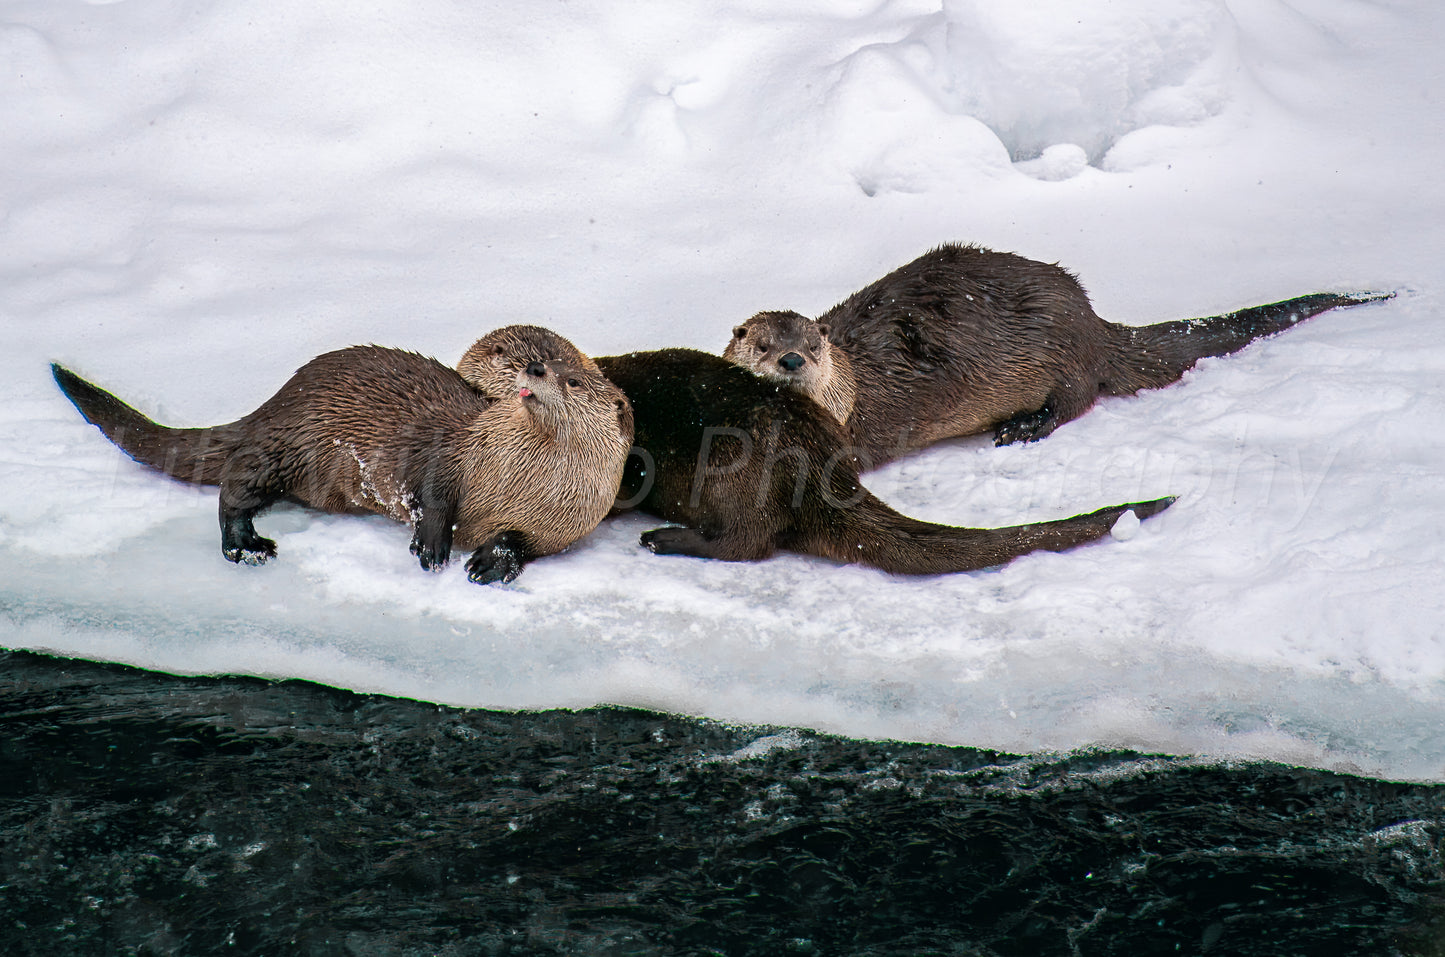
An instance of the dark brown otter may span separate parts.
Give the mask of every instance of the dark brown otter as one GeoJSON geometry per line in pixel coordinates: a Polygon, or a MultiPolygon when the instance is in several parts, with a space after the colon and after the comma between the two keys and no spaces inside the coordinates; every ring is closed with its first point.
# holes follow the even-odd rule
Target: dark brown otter
{"type": "Polygon", "coordinates": [[[1097,316],[1077,279],[1060,267],[973,246],[947,244],[929,252],[852,295],[813,321],[794,312],[761,312],[735,329],[723,355],[736,363],[808,394],[844,423],[869,468],[946,438],[993,431],[997,445],[1040,439],[1089,409],[1099,395],[1128,395],[1175,382],[1201,358],[1228,354],[1325,310],[1389,298],[1390,294],[1316,294],[1218,316],[1133,327],[1111,323],[1097,316]]]}
{"type": "Polygon", "coordinates": [[[513,390],[517,373],[533,362],[562,362],[600,375],[597,364],[565,338],[548,329],[532,325],[511,325],[494,330],[476,341],[467,351],[457,365],[457,372],[470,383],[488,396],[499,397],[513,390]]]}
{"type": "Polygon", "coordinates": [[[258,565],[276,554],[275,542],[257,535],[252,517],[282,497],[337,514],[376,512],[415,527],[411,549],[425,569],[438,569],[448,561],[453,546],[475,550],[467,563],[468,577],[475,582],[511,581],[529,559],[558,552],[595,527],[612,506],[632,438],[631,408],[622,392],[598,373],[560,363],[533,362],[514,376],[509,396],[489,399],[478,394],[455,371],[414,352],[358,345],[308,361],[272,398],[236,422],[207,428],[179,429],[159,425],[106,392],[57,365],[52,367],[57,383],[90,422],[136,460],[185,482],[219,485],[222,550],[229,561],[258,565]]]}
{"type": "Polygon", "coordinates": [[[737,561],[765,559],[780,548],[849,563],[864,563],[893,573],[926,574],[964,571],[998,565],[1035,550],[1059,551],[1103,537],[1127,510],[1145,519],[1170,505],[1172,497],[1121,505],[1066,519],[995,529],[960,528],[923,522],[901,515],[870,494],[860,483],[858,462],[845,429],[813,401],[788,387],[764,379],[717,356],[684,348],[598,358],[600,370],[629,396],[634,406],[637,449],[629,459],[622,493],[645,510],[684,527],[664,527],[644,533],[641,543],[655,552],[737,561]]]}

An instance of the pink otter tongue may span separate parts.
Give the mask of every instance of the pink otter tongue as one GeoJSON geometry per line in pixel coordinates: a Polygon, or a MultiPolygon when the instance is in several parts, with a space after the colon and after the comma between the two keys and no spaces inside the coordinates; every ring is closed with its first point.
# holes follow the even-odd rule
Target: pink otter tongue
{"type": "Polygon", "coordinates": [[[520,397],[528,397],[533,394],[531,390],[525,387],[520,389],[520,397]]]}

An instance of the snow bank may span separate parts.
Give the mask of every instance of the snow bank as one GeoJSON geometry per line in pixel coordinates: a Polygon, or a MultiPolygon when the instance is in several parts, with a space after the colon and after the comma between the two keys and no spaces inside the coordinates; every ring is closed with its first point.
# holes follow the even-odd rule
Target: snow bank
{"type": "Polygon", "coordinates": [[[1162,0],[1005,6],[980,2],[649,3],[482,10],[438,2],[260,8],[220,3],[31,3],[13,3],[0,34],[0,138],[8,164],[0,193],[0,643],[173,670],[291,676],[466,705],[545,707],[609,702],[846,732],[1027,750],[1099,745],[1270,758],[1445,781],[1445,581],[1440,304],[1445,205],[1435,169],[1445,138],[1431,94],[1445,13],[1397,3],[1162,0]],[[917,517],[979,526],[1055,517],[1133,498],[1179,494],[1175,508],[1114,541],[975,574],[909,580],[792,556],[740,567],[652,556],[635,547],[646,517],[621,518],[505,588],[469,586],[459,565],[435,577],[416,569],[400,525],[279,508],[260,519],[281,557],[265,569],[233,568],[218,554],[214,491],[185,488],[138,469],[83,423],[50,381],[46,363],[59,359],[172,425],[214,424],[249,412],[312,354],[375,340],[455,359],[478,334],[510,321],[543,322],[595,354],[676,344],[719,350],[731,325],[762,307],[816,311],[943,240],[971,240],[1064,264],[1081,275],[1103,316],[1134,323],[1205,314],[1317,290],[1403,289],[1393,302],[1327,315],[1229,359],[1207,361],[1173,388],[1101,406],[1040,444],[996,450],[980,439],[950,443],[870,475],[872,490],[917,517]]]}

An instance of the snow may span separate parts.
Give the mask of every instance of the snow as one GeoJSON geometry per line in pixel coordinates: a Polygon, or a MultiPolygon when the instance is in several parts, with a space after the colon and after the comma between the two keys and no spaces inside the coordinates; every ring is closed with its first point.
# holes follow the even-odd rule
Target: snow
{"type": "Polygon", "coordinates": [[[0,644],[187,673],[283,675],[461,705],[519,708],[637,705],[726,719],[1026,751],[1098,746],[1286,761],[1390,777],[1445,781],[1445,388],[1441,303],[1445,234],[1440,47],[1445,8],[1396,0],[1097,0],[1005,5],[980,0],[487,5],[317,0],[300,6],[16,0],[0,28],[0,332],[0,644]],[[258,520],[280,555],[265,568],[236,568],[219,555],[215,490],[184,487],[135,466],[81,419],[49,379],[57,359],[171,425],[218,424],[250,411],[314,354],[371,341],[456,359],[479,334],[512,321],[547,324],[595,355],[678,344],[720,351],[732,326],[762,307],[819,311],[937,243],[972,241],[1063,264],[1081,276],[1102,316],[1131,324],[1202,315],[1316,291],[1400,290],[1390,302],[1325,315],[1232,357],[1205,361],[1174,387],[1100,405],[1039,444],[996,449],[982,439],[953,441],[867,476],[870,488],[906,514],[962,525],[1014,524],[1172,493],[1172,509],[1095,545],[972,574],[911,579],[789,555],[746,566],[653,556],[636,546],[646,515],[611,520],[564,555],[536,562],[511,586],[474,587],[457,560],[439,577],[418,569],[401,524],[279,507],[258,520]]]}

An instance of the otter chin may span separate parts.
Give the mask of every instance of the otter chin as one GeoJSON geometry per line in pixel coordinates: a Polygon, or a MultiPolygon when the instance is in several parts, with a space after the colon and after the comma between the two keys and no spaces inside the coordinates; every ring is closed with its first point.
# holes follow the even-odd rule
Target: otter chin
{"type": "Polygon", "coordinates": [[[763,311],[735,328],[723,355],[741,366],[811,397],[845,427],[871,467],[947,438],[992,432],[998,445],[1037,440],[1089,410],[1099,395],[1126,395],[1174,383],[1202,357],[1226,355],[1326,310],[1389,298],[1393,293],[1313,294],[1217,316],[1136,327],[1115,324],[1098,317],[1078,279],[1060,267],[978,247],[949,244],[929,252],[852,295],[814,320],[792,311],[763,311]]]}
{"type": "Polygon", "coordinates": [[[302,366],[280,390],[248,416],[224,425],[190,429],[164,427],[60,365],[51,366],[57,383],[85,417],[133,459],[182,481],[218,486],[222,552],[233,563],[260,564],[277,555],[275,542],[258,534],[252,519],[276,501],[286,499],[332,513],[377,513],[414,527],[411,549],[424,569],[441,569],[455,547],[474,550],[467,562],[468,577],[476,582],[511,581],[531,559],[560,551],[594,528],[612,507],[633,437],[632,410],[624,393],[594,369],[562,362],[532,361],[513,373],[505,395],[482,397],[457,372],[419,354],[374,346],[356,346],[321,355],[302,366]]]}

